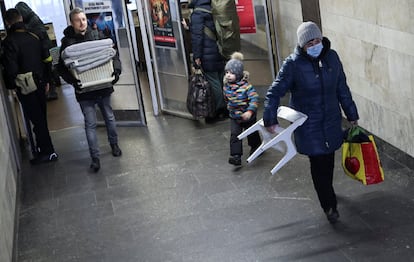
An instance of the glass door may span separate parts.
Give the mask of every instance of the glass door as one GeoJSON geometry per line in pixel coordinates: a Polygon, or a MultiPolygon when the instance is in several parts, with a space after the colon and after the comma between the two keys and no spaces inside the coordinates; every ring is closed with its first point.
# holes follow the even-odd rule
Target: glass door
{"type": "Polygon", "coordinates": [[[152,67],[154,71],[154,76],[157,89],[157,94],[161,111],[188,118],[192,118],[186,107],[186,99],[187,95],[189,74],[187,69],[188,67],[184,45],[179,6],[179,0],[144,0],[136,6],[142,5],[145,24],[147,31],[152,60],[152,67]]]}
{"type": "Polygon", "coordinates": [[[262,99],[275,76],[274,59],[272,52],[272,47],[267,4],[265,0],[236,0],[240,22],[241,42],[241,51],[244,55],[244,64],[245,70],[249,71],[250,75],[250,81],[256,88],[262,99]]]}
{"type": "MultiPolygon", "coordinates": [[[[154,76],[157,92],[151,92],[158,97],[152,100],[158,101],[161,111],[184,117],[192,118],[186,107],[186,100],[188,88],[188,82],[190,71],[191,45],[187,32],[184,32],[181,23],[181,18],[188,18],[191,12],[187,5],[188,1],[180,0],[145,0],[135,1],[139,14],[141,5],[143,19],[148,36],[148,40],[152,64],[149,66],[154,70],[153,74],[148,73],[149,80],[154,76]]],[[[245,69],[250,72],[250,79],[257,89],[262,98],[275,76],[274,59],[267,8],[266,0],[235,0],[240,19],[241,37],[241,51],[244,55],[245,63],[245,69]]]]}

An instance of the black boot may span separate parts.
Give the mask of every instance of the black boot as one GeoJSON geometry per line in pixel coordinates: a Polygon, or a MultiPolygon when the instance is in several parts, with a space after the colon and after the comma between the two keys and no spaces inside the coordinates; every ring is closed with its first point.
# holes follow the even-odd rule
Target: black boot
{"type": "Polygon", "coordinates": [[[236,166],[240,166],[241,164],[241,156],[239,155],[234,155],[230,157],[228,161],[230,165],[231,164],[236,166]]]}
{"type": "Polygon", "coordinates": [[[99,171],[100,167],[100,162],[99,158],[93,157],[92,160],[90,167],[91,170],[96,173],[97,172],[99,171]]]}
{"type": "Polygon", "coordinates": [[[337,210],[333,208],[328,209],[330,210],[325,211],[325,213],[329,222],[332,224],[335,224],[339,218],[339,214],[337,210]]]}
{"type": "Polygon", "coordinates": [[[117,157],[122,155],[122,152],[118,145],[119,144],[114,143],[116,144],[111,144],[112,151],[112,155],[116,157],[117,157]]]}

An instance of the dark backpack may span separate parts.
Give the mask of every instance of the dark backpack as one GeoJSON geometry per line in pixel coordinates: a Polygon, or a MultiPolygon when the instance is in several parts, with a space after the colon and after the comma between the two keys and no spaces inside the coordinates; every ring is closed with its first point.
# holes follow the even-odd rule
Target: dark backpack
{"type": "Polygon", "coordinates": [[[215,113],[215,99],[214,94],[212,88],[210,84],[205,77],[200,69],[196,69],[190,78],[189,85],[187,97],[187,107],[188,111],[192,114],[195,119],[202,117],[213,117],[215,113]]]}
{"type": "Polygon", "coordinates": [[[234,0],[211,0],[211,11],[200,7],[194,9],[210,13],[212,14],[216,31],[215,33],[205,26],[204,28],[204,32],[209,38],[214,39],[217,43],[221,55],[226,59],[230,59],[231,54],[236,51],[240,51],[241,47],[240,40],[240,30],[239,17],[238,17],[236,5],[234,0]]]}

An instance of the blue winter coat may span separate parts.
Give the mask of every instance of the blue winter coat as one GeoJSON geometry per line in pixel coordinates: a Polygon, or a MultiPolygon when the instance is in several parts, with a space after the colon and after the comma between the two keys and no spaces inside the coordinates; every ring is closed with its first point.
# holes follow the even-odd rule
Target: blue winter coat
{"type": "Polygon", "coordinates": [[[263,118],[265,126],[270,126],[278,123],[277,118],[277,109],[280,103],[280,98],[290,91],[291,95],[289,105],[294,109],[306,114],[308,117],[304,124],[295,130],[294,135],[296,146],[299,153],[312,156],[331,153],[340,148],[343,141],[343,133],[341,124],[342,120],[341,107],[349,121],[354,121],[359,119],[357,108],[352,98],[346,79],[341,62],[338,55],[334,50],[330,49],[330,42],[327,38],[323,38],[323,50],[321,54],[318,58],[313,58],[307,55],[301,48],[297,47],[292,55],[286,58],[279,72],[277,77],[270,87],[266,95],[265,104],[265,108],[263,118]]]}
{"type": "Polygon", "coordinates": [[[191,37],[193,56],[193,60],[200,58],[202,63],[202,67],[204,71],[209,72],[219,72],[224,70],[225,62],[219,51],[216,41],[207,36],[204,32],[204,26],[208,27],[211,31],[216,32],[214,24],[212,15],[210,13],[200,10],[196,10],[197,7],[209,10],[211,10],[210,0],[193,0],[189,6],[189,7],[194,8],[194,10],[191,15],[191,37]]]}

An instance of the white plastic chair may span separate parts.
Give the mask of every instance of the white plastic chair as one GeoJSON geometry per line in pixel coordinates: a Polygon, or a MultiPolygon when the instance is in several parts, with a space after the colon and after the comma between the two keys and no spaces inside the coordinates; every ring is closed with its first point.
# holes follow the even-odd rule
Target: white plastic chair
{"type": "Polygon", "coordinates": [[[284,128],[279,125],[276,130],[276,134],[269,133],[264,126],[263,119],[261,119],[249,128],[240,134],[238,137],[240,140],[246,137],[253,132],[258,131],[261,135],[262,139],[262,143],[255,152],[252,153],[247,160],[248,163],[250,163],[254,160],[267,149],[272,148],[285,154],[282,158],[274,167],[271,171],[272,175],[273,175],[297,154],[296,148],[292,140],[292,136],[293,132],[296,128],[300,126],[306,121],[308,117],[304,114],[291,108],[284,106],[279,106],[277,113],[278,118],[284,119],[290,122],[291,124],[285,128],[284,128]],[[285,146],[284,147],[278,142],[284,142],[285,146]]]}

